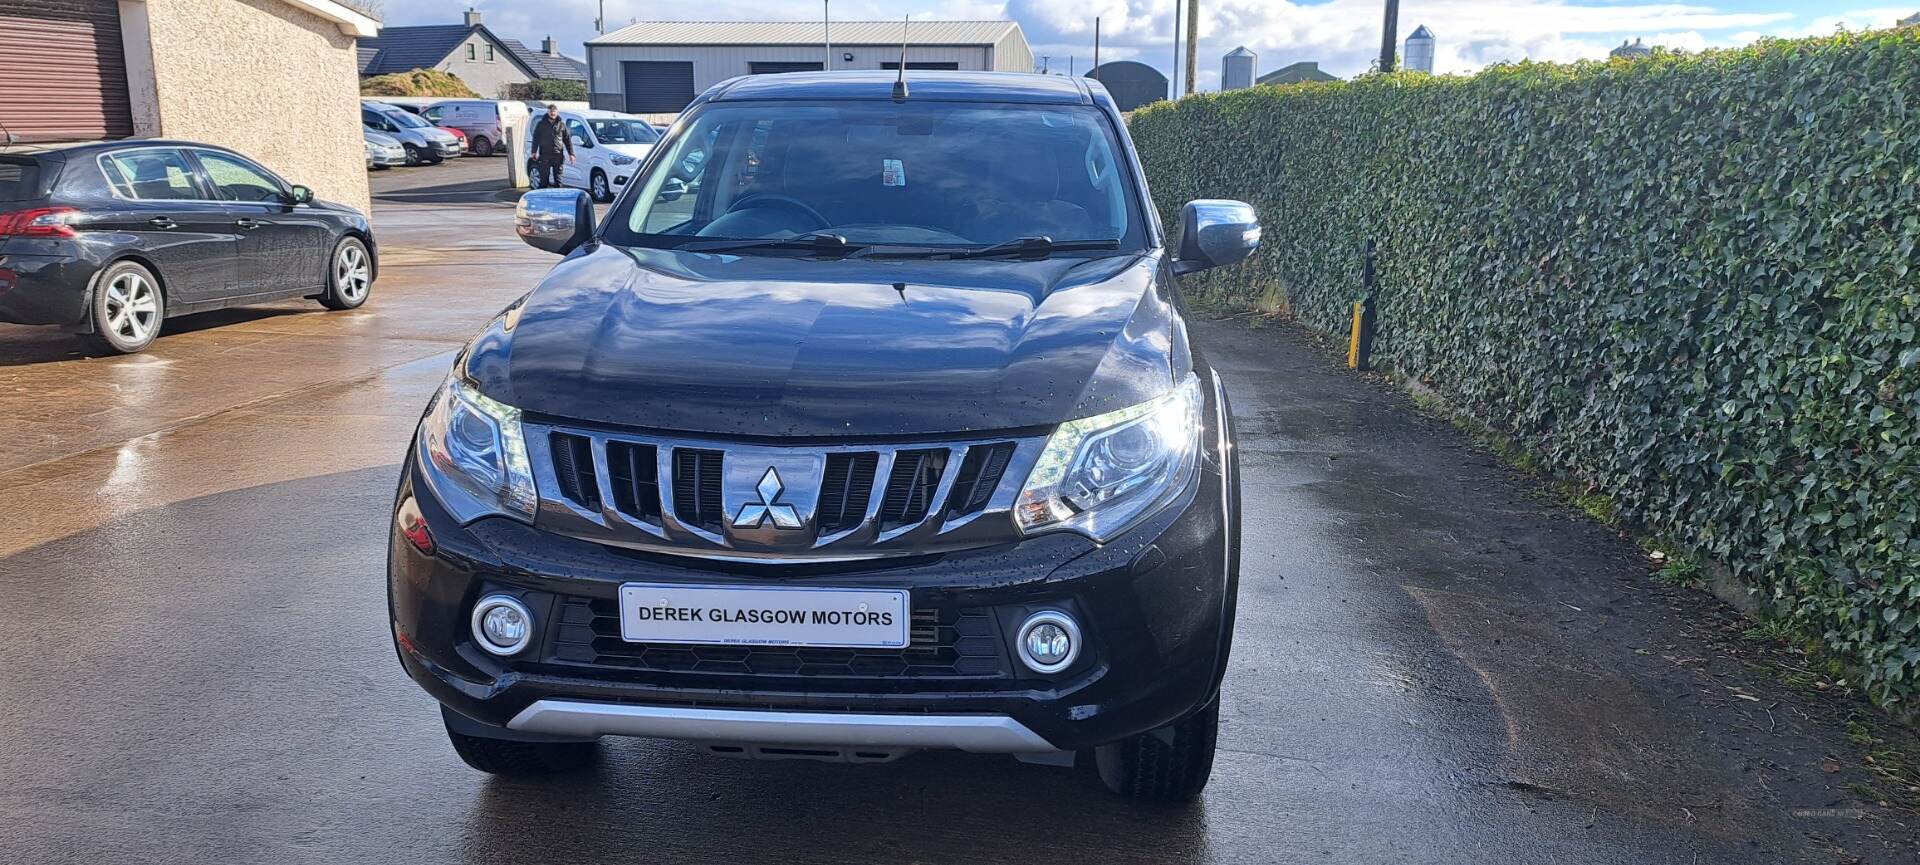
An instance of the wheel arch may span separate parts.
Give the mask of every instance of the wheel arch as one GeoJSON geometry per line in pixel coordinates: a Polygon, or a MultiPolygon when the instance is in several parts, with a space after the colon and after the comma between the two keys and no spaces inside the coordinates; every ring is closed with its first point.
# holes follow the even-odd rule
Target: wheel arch
{"type": "Polygon", "coordinates": [[[116,265],[127,262],[139,264],[153,276],[156,288],[160,292],[162,303],[162,320],[172,315],[173,306],[170,301],[170,289],[165,276],[152,260],[136,251],[129,250],[117,253],[103,262],[90,279],[85,296],[85,314],[78,332],[85,333],[95,333],[93,306],[101,278],[116,265]]]}

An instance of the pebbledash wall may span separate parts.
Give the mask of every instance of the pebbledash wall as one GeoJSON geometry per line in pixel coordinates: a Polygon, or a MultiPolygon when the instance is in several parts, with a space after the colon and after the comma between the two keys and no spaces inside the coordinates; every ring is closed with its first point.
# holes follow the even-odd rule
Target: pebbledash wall
{"type": "Polygon", "coordinates": [[[230,147],[256,160],[294,183],[310,186],[318,197],[372,212],[359,113],[358,77],[354,39],[338,25],[283,0],[120,0],[122,28],[129,46],[128,69],[136,135],[193,140],[230,147]]]}

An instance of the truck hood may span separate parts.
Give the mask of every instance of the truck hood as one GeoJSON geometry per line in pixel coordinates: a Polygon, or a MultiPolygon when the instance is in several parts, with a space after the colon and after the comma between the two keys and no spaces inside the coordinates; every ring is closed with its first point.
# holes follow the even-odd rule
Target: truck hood
{"type": "Polygon", "coordinates": [[[801,257],[720,255],[594,245],[567,258],[468,347],[464,370],[486,395],[549,418],[654,430],[729,435],[846,437],[940,434],[1046,426],[1140,402],[1163,393],[1191,367],[1183,322],[1171,300],[1161,254],[1026,261],[827,261],[801,257]]]}

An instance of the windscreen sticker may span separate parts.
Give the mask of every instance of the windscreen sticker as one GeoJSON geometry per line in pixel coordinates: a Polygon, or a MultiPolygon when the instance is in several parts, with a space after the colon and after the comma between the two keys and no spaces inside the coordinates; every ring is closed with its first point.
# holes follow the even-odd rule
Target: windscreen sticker
{"type": "Polygon", "coordinates": [[[882,175],[883,185],[889,187],[903,187],[907,185],[907,179],[903,161],[898,159],[883,159],[882,175]]]}

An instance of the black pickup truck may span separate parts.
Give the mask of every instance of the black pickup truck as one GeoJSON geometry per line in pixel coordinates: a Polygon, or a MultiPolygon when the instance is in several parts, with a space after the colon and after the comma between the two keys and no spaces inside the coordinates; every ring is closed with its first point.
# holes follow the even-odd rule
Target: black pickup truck
{"type": "Polygon", "coordinates": [[[1174,802],[1195,797],[1210,774],[1235,611],[1240,535],[1238,475],[1226,390],[1189,332],[1177,276],[1241,260],[1259,246],[1260,228],[1249,205],[1215,199],[1185,205],[1176,249],[1154,211],[1122,118],[1098,82],[1054,76],[911,71],[801,73],[745,77],[718,84],[689,106],[601,220],[579,190],[535,190],[520,200],[516,229],[527,242],[565,258],[466,346],[420,422],[397,492],[388,566],[392,633],[405,670],[440,702],[454,749],[476,769],[499,773],[555,772],[583,766],[605,734],[675,739],[731,756],[884,762],[918,749],[953,748],[1067,765],[1084,753],[1116,793],[1174,802]]]}

